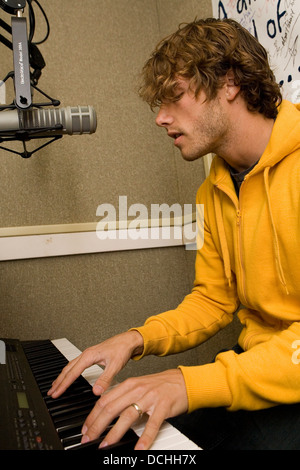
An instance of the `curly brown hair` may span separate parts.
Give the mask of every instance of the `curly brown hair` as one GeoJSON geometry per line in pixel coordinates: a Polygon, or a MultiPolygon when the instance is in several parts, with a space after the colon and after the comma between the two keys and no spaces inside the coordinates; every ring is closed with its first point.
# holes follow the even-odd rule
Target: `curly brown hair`
{"type": "Polygon", "coordinates": [[[139,91],[142,98],[153,108],[160,105],[164,101],[176,101],[177,97],[176,87],[178,77],[189,79],[196,94],[203,88],[209,100],[214,99],[218,91],[223,85],[225,76],[230,69],[234,72],[235,84],[239,86],[250,112],[258,112],[269,118],[275,118],[282,99],[280,88],[269,65],[267,52],[261,44],[249,32],[233,19],[222,19],[209,18],[197,20],[191,23],[180,25],[177,31],[160,42],[143,68],[142,75],[142,84],[139,91]]]}

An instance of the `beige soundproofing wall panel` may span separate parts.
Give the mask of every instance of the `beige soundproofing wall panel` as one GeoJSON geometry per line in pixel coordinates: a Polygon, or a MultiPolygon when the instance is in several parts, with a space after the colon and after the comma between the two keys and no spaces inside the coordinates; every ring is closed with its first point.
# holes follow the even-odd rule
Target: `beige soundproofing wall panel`
{"type": "MultiPolygon", "coordinates": [[[[51,32],[47,42],[39,46],[46,62],[38,86],[49,95],[62,101],[60,106],[93,105],[97,113],[98,126],[96,134],[84,136],[66,136],[25,160],[0,149],[0,179],[1,193],[0,234],[10,235],[9,229],[25,229],[30,226],[32,233],[40,233],[41,226],[50,235],[53,226],[97,223],[96,209],[100,204],[109,203],[118,208],[119,196],[127,196],[128,205],[140,203],[150,208],[151,204],[194,204],[197,189],[205,178],[203,161],[188,163],[183,160],[164,131],[155,125],[155,114],[139,98],[137,92],[139,74],[144,63],[159,40],[174,30],[179,23],[211,15],[210,1],[180,0],[40,0],[48,16],[51,32]]],[[[182,247],[168,247],[70,256],[61,256],[0,262],[0,290],[1,336],[18,337],[22,339],[67,337],[81,349],[132,326],[139,325],[150,315],[175,307],[189,291],[192,285],[195,253],[182,247]]],[[[134,371],[155,370],[178,364],[179,359],[170,357],[162,360],[150,358],[135,366],[134,371]]],[[[12,52],[0,43],[1,71],[3,78],[12,68],[12,52]]],[[[41,40],[46,30],[42,16],[36,11],[36,41],[41,40]]],[[[197,352],[189,352],[180,357],[180,362],[194,363],[197,352]]],[[[0,18],[10,23],[10,16],[0,9],[0,18]]],[[[14,92],[7,83],[7,95],[14,92]]],[[[30,141],[28,147],[35,146],[30,141]]],[[[22,243],[22,236],[17,240],[22,243]]]]}

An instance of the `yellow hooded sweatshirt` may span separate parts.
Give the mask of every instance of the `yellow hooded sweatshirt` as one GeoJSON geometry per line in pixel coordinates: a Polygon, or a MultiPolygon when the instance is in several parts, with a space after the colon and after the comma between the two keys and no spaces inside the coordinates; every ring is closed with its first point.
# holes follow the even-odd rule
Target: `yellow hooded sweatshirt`
{"type": "Polygon", "coordinates": [[[300,354],[298,361],[297,348],[300,352],[300,106],[284,100],[280,107],[270,140],[258,163],[246,177],[242,184],[238,198],[226,163],[219,156],[214,158],[209,176],[198,190],[196,203],[204,205],[204,245],[197,253],[195,280],[193,290],[176,309],[148,318],[144,325],[137,329],[144,337],[144,353],[135,360],[150,354],[162,356],[183,351],[199,345],[230,323],[238,307],[243,305],[237,314],[243,326],[238,342],[245,352],[239,355],[231,351],[220,353],[212,364],[180,367],[185,380],[190,412],[201,407],[226,407],[230,410],[246,409],[251,410],[266,408],[279,404],[288,404],[300,402],[300,354]]]}

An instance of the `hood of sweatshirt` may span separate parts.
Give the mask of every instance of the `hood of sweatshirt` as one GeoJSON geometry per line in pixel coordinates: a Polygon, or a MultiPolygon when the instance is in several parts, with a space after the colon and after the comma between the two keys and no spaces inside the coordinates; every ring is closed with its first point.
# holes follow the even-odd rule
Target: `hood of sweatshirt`
{"type": "MultiPolygon", "coordinates": [[[[279,108],[279,112],[274,124],[273,130],[270,139],[266,148],[258,163],[254,168],[251,173],[256,173],[265,169],[266,168],[271,168],[284,158],[298,149],[300,149],[300,103],[296,104],[283,100],[279,108]],[[282,135],[286,135],[285,139],[282,139],[282,135]]],[[[217,185],[225,176],[228,172],[228,168],[227,165],[222,158],[216,157],[212,164],[209,177],[212,184],[217,185]]]]}
{"type": "MultiPolygon", "coordinates": [[[[277,275],[287,294],[288,290],[281,262],[280,247],[278,241],[276,226],[274,220],[269,188],[269,176],[270,170],[289,155],[300,149],[300,104],[294,104],[284,99],[279,108],[279,112],[275,122],[271,136],[267,146],[257,165],[250,171],[249,176],[262,172],[266,196],[270,217],[274,254],[276,262],[277,275]]],[[[225,274],[230,285],[231,275],[231,270],[229,252],[225,233],[219,192],[216,188],[230,180],[230,177],[227,164],[222,158],[216,156],[212,162],[209,179],[215,188],[214,193],[214,202],[216,217],[222,252],[225,274]]]]}

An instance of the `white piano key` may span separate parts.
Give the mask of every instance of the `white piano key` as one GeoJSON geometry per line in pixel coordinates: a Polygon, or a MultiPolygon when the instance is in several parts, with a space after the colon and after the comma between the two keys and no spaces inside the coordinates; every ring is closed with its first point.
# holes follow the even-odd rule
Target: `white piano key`
{"type": "MultiPolygon", "coordinates": [[[[161,427],[155,441],[151,447],[151,450],[201,450],[198,446],[175,428],[170,424],[168,422],[164,422],[161,427]]],[[[143,417],[143,419],[136,424],[131,427],[140,437],[146,425],[147,417],[143,417]]]]}

